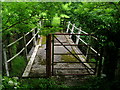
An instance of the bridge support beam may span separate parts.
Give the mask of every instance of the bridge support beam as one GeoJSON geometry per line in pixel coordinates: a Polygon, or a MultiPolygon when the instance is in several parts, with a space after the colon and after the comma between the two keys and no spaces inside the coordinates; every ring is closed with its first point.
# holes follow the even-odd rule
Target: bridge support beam
{"type": "Polygon", "coordinates": [[[52,45],[52,42],[51,44],[52,40],[52,35],[50,34],[46,36],[46,75],[48,78],[51,77],[51,68],[52,54],[52,47],[51,49],[52,45]]]}

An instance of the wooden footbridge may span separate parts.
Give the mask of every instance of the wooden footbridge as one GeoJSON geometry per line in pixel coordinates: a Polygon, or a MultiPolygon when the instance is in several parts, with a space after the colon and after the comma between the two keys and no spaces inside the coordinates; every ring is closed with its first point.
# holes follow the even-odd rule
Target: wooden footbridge
{"type": "MultiPolygon", "coordinates": [[[[75,24],[70,23],[72,22],[68,22],[67,28],[65,32],[59,32],[52,34],[47,35],[46,38],[46,64],[42,67],[44,67],[44,70],[45,76],[49,77],[59,75],[95,75],[101,72],[101,62],[99,61],[100,55],[91,44],[92,41],[97,42],[97,38],[92,34],[89,34],[81,29],[81,27],[79,28],[76,27],[75,24]],[[64,55],[66,57],[70,57],[72,58],[67,58],[67,61],[64,57],[63,59],[64,55]],[[59,56],[60,60],[56,59],[57,56],[58,58],[59,56]],[[73,59],[74,57],[74,61],[69,59],[73,59]],[[82,49],[84,50],[81,50],[82,49]]],[[[34,27],[30,32],[29,32],[25,34],[17,40],[14,42],[6,46],[3,50],[5,67],[7,76],[10,76],[9,66],[8,65],[12,60],[23,52],[25,52],[28,60],[29,60],[27,65],[23,73],[22,77],[30,77],[31,70],[34,63],[36,59],[37,54],[39,50],[42,46],[41,41],[42,43],[42,36],[38,33],[42,30],[39,27],[36,32],[34,27]],[[25,47],[19,52],[11,58],[9,59],[7,58],[7,54],[6,49],[14,44],[20,40],[23,39],[25,43],[25,47]],[[33,36],[30,41],[26,42],[25,36],[26,37],[31,31],[33,36]],[[27,47],[32,41],[33,41],[34,46],[28,54],[27,47]]],[[[41,28],[41,23],[41,21],[39,24],[41,28]]],[[[41,68],[40,66],[40,68],[39,71],[41,68]]]]}

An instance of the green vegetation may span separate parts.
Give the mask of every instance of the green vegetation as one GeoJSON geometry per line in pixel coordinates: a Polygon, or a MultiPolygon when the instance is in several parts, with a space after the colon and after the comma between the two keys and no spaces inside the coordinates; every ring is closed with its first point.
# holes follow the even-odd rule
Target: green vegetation
{"type": "Polygon", "coordinates": [[[18,77],[9,78],[7,77],[3,77],[2,82],[3,80],[3,83],[2,88],[5,89],[25,89],[40,88],[45,88],[43,89],[48,88],[69,88],[67,86],[60,82],[59,82],[54,78],[49,78],[47,79],[43,78],[31,79],[27,78],[29,79],[18,79],[18,77]]]}
{"type": "Polygon", "coordinates": [[[82,31],[83,30],[89,33],[94,33],[95,35],[98,39],[98,43],[94,42],[91,42],[90,44],[95,46],[99,52],[103,53],[104,59],[103,69],[102,73],[106,74],[108,79],[110,80],[115,79],[115,75],[116,67],[118,63],[119,59],[118,58],[119,54],[118,52],[120,47],[120,43],[118,38],[120,37],[119,35],[120,31],[119,29],[120,19],[120,2],[107,2],[101,3],[103,2],[92,3],[88,3],[83,2],[79,3],[72,3],[67,6],[71,9],[68,11],[66,11],[66,15],[70,16],[70,21],[72,21],[72,23],[75,23],[77,27],[82,27],[82,31]]]}
{"type": "Polygon", "coordinates": [[[46,43],[46,36],[42,36],[42,45],[46,43]]]}
{"type": "Polygon", "coordinates": [[[56,16],[55,16],[52,21],[52,26],[60,26],[60,17],[56,16]]]}
{"type": "Polygon", "coordinates": [[[23,56],[19,56],[17,57],[14,59],[13,59],[12,63],[11,74],[10,72],[11,76],[22,76],[24,70],[26,66],[26,62],[27,62],[25,58],[23,56]]]}
{"type": "Polygon", "coordinates": [[[2,73],[0,73],[0,90],[2,89],[2,73]]]}
{"type": "Polygon", "coordinates": [[[72,89],[72,88],[85,89],[85,90],[114,90],[115,89],[117,90],[117,89],[120,89],[120,86],[118,84],[120,84],[120,82],[119,81],[108,82],[108,81],[106,81],[106,79],[103,78],[99,78],[99,77],[87,77],[87,81],[85,79],[84,82],[82,82],[80,86],[73,86],[73,87],[70,87],[72,89]],[[117,84],[116,83],[117,83],[117,84]],[[116,84],[116,85],[115,84],[116,84]],[[114,86],[115,85],[115,86],[114,86]]]}
{"type": "Polygon", "coordinates": [[[22,86],[25,88],[36,88],[34,87],[41,88],[67,88],[67,86],[66,86],[60,82],[59,82],[54,78],[50,78],[46,79],[42,78],[37,78],[39,79],[26,79],[22,80],[22,86]]]}
{"type": "Polygon", "coordinates": [[[74,56],[70,55],[62,55],[61,60],[65,62],[77,62],[76,58],[74,56]]]}
{"type": "Polygon", "coordinates": [[[4,83],[0,86],[4,89],[2,90],[7,89],[31,89],[35,88],[44,89],[48,88],[51,89],[57,89],[61,88],[60,89],[64,88],[73,89],[78,89],[93,90],[115,90],[113,89],[118,90],[120,89],[119,83],[120,85],[120,82],[118,80],[110,82],[106,81],[106,78],[105,80],[103,76],[102,78],[89,76],[90,77],[85,77],[86,79],[85,78],[83,82],[82,80],[80,84],[79,82],[77,86],[69,86],[65,85],[64,80],[62,81],[64,82],[60,82],[59,79],[52,77],[53,78],[44,79],[46,78],[28,79],[30,78],[26,79],[20,79],[17,77],[10,78],[6,77],[3,77],[2,82],[4,83]]]}
{"type": "Polygon", "coordinates": [[[93,58],[89,60],[92,62],[96,62],[97,61],[93,58]]]}
{"type": "Polygon", "coordinates": [[[45,36],[51,33],[51,34],[56,32],[60,32],[63,28],[54,26],[55,27],[49,28],[51,27],[46,27],[42,28],[41,32],[40,33],[40,34],[45,36]]]}
{"type": "MultiPolygon", "coordinates": [[[[72,55],[62,55],[61,60],[65,62],[77,62],[79,61],[72,55]]],[[[75,51],[72,50],[71,53],[75,54],[75,51]]],[[[66,52],[69,54],[70,54],[70,52],[66,52]]],[[[74,56],[79,57],[77,55],[74,56]]],[[[72,64],[73,63],[71,63],[71,64],[72,64]]]]}
{"type": "Polygon", "coordinates": [[[6,88],[12,89],[16,89],[20,87],[20,82],[18,81],[18,77],[9,78],[5,76],[4,76],[2,80],[2,89],[4,90],[6,88]]]}
{"type": "MultiPolygon", "coordinates": [[[[97,63],[89,63],[90,66],[94,68],[96,64],[97,63]]],[[[95,62],[97,61],[93,58],[88,60],[90,61],[88,62],[95,62]]]]}
{"type": "Polygon", "coordinates": [[[62,15],[60,17],[71,18],[65,14],[61,14],[62,15]]]}

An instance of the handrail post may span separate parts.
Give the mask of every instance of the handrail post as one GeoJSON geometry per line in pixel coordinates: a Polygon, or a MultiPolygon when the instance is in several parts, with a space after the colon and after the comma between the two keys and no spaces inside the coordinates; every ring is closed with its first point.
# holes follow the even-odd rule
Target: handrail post
{"type": "Polygon", "coordinates": [[[42,23],[40,20],[38,24],[40,27],[41,29],[42,23]]]}
{"type": "MultiPolygon", "coordinates": [[[[41,28],[41,21],[39,21],[38,26],[39,24],[39,28],[37,28],[37,31],[39,32],[41,28]]],[[[40,37],[41,39],[41,35],[39,35],[39,33],[37,35],[37,41],[39,41],[40,37]]],[[[38,42],[36,43],[39,44],[38,42]]]]}
{"type": "Polygon", "coordinates": [[[6,49],[4,47],[3,51],[4,57],[5,67],[7,76],[9,76],[9,71],[8,67],[7,58],[6,49]]]}
{"type": "Polygon", "coordinates": [[[28,50],[27,52],[26,40],[25,34],[23,34],[24,44],[25,52],[25,56],[27,60],[27,54],[28,50]]]}
{"type": "Polygon", "coordinates": [[[103,46],[100,51],[99,61],[98,68],[97,76],[101,76],[102,67],[102,63],[103,51],[103,46]]]}
{"type": "MultiPolygon", "coordinates": [[[[78,35],[77,36],[76,44],[80,43],[79,42],[79,39],[80,35],[78,35]]],[[[81,32],[81,26],[78,32],[78,34],[82,33],[81,32]]]]}
{"type": "Polygon", "coordinates": [[[33,38],[34,36],[33,42],[33,45],[36,46],[36,38],[34,37],[35,34],[35,28],[32,33],[33,38]]]}
{"type": "Polygon", "coordinates": [[[69,32],[70,22],[69,20],[68,24],[66,33],[68,33],[69,32]]]}
{"type": "Polygon", "coordinates": [[[52,52],[52,47],[51,49],[52,45],[51,46],[52,39],[52,35],[50,34],[46,36],[46,75],[48,78],[51,77],[51,68],[52,54],[51,55],[52,52]]]}
{"type": "MultiPolygon", "coordinates": [[[[75,25],[74,23],[72,26],[72,29],[70,34],[73,34],[74,29],[75,25]]],[[[73,35],[70,35],[70,39],[72,36],[73,35]]]]}
{"type": "Polygon", "coordinates": [[[90,61],[89,60],[88,53],[89,55],[90,46],[90,42],[92,39],[91,38],[91,34],[89,38],[88,36],[88,39],[89,43],[88,41],[87,46],[86,57],[86,62],[90,61]]]}
{"type": "Polygon", "coordinates": [[[85,58],[86,56],[86,62],[90,61],[87,59],[89,59],[88,56],[90,47],[88,44],[86,54],[85,58]]]}

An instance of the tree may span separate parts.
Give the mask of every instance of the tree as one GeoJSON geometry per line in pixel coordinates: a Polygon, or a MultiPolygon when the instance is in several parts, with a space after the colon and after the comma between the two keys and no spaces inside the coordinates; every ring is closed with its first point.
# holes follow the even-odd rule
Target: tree
{"type": "Polygon", "coordinates": [[[120,18],[120,2],[112,3],[107,2],[101,3],[102,2],[92,3],[87,3],[83,2],[85,3],[80,3],[76,5],[76,3],[72,3],[68,6],[72,9],[68,12],[70,13],[65,13],[71,17],[71,21],[77,25],[77,26],[81,26],[83,29],[84,30],[90,33],[94,33],[99,40],[99,45],[100,45],[99,49],[102,48],[104,48],[104,52],[103,53],[105,60],[104,59],[103,69],[103,73],[107,75],[107,79],[111,80],[114,79],[115,75],[116,65],[117,67],[118,55],[118,49],[120,45],[119,38],[120,31],[119,30],[120,20],[119,16],[120,18]]]}
{"type": "Polygon", "coordinates": [[[17,33],[26,32],[30,30],[34,27],[35,27],[40,18],[44,15],[42,14],[45,13],[45,17],[52,20],[53,18],[56,14],[56,13],[60,13],[60,11],[62,8],[60,10],[59,6],[60,7],[62,3],[54,3],[38,2],[3,2],[2,5],[2,28],[3,36],[3,40],[6,40],[6,35],[14,35],[12,34],[17,33]]]}

